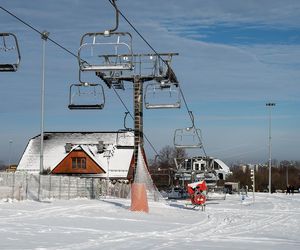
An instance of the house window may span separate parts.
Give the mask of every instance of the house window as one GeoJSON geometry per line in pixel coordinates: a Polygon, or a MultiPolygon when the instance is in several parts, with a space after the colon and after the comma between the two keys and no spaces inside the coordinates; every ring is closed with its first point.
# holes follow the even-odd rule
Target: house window
{"type": "Polygon", "coordinates": [[[72,158],[72,169],[86,169],[86,158],[84,157],[76,157],[72,158]]]}
{"type": "Polygon", "coordinates": [[[214,162],[214,169],[217,170],[219,169],[219,164],[216,162],[214,162]]]}
{"type": "Polygon", "coordinates": [[[203,162],[201,165],[201,170],[203,170],[204,172],[205,168],[205,164],[203,162]]]}

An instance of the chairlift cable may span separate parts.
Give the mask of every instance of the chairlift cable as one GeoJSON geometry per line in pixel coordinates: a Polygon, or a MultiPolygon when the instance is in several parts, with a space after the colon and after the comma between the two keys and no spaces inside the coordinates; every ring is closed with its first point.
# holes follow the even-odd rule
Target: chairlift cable
{"type": "MultiPolygon", "coordinates": [[[[186,99],[180,86],[179,85],[179,89],[184,102],[186,108],[190,118],[192,122],[194,128],[194,118],[192,114],[192,111],[190,110],[186,101],[186,99]]],[[[200,136],[196,128],[195,131],[199,140],[201,141],[202,147],[201,147],[205,156],[206,158],[207,156],[207,155],[204,147],[200,136]]]]}
{"type": "MultiPolygon", "coordinates": [[[[41,37],[43,36],[43,32],[41,32],[37,29],[17,16],[6,9],[4,7],[0,6],[1,9],[28,27],[37,33],[41,35],[41,37]]],[[[59,44],[59,43],[48,37],[47,39],[59,47],[73,56],[77,58],[79,57],[74,53],[63,46],[59,44]]],[[[124,102],[117,92],[113,86],[113,89],[116,94],[118,98],[121,102],[124,107],[133,119],[134,119],[132,115],[124,102]]],[[[144,135],[144,136],[146,140],[149,144],[153,151],[157,154],[158,154],[156,149],[155,149],[153,145],[149,140],[145,134],[144,135]]],[[[83,60],[83,61],[87,63],[87,62],[83,60]]],[[[80,60],[82,60],[81,57],[80,60]]]]}
{"type": "MultiPolygon", "coordinates": [[[[131,23],[123,14],[118,8],[118,12],[133,29],[141,38],[151,49],[162,61],[163,62],[169,67],[167,63],[151,45],[143,36],[131,23]]],[[[31,29],[40,35],[43,36],[43,32],[41,32],[37,29],[11,12],[4,8],[5,7],[0,6],[1,9],[31,29]]],[[[78,55],[77,55],[51,38],[49,36],[47,39],[74,57],[78,58],[78,55]]],[[[129,110],[119,95],[113,87],[114,92],[118,95],[117,96],[125,108],[129,113],[133,120],[133,117],[129,110]]],[[[146,140],[157,155],[159,155],[153,145],[146,136],[144,133],[144,135],[146,140]]],[[[186,107],[189,112],[189,110],[186,101],[181,88],[180,87],[180,92],[183,98],[186,107]]],[[[109,1],[114,7],[114,3],[110,0],[109,1]]],[[[83,61],[87,63],[87,62],[83,60],[83,61]]],[[[206,154],[204,150],[205,156],[206,154]]],[[[82,60],[81,57],[80,60],[82,60]]]]}
{"type": "MultiPolygon", "coordinates": [[[[116,90],[114,86],[112,86],[112,88],[120,101],[124,107],[127,111],[131,118],[134,120],[134,117],[133,116],[120,96],[116,90]]],[[[145,134],[144,132],[144,137],[145,139],[149,144],[152,149],[156,154],[157,155],[159,155],[157,151],[153,145],[145,134]]]]}
{"type": "MultiPolygon", "coordinates": [[[[134,26],[125,16],[118,8],[118,12],[124,19],[132,28],[140,37],[151,49],[165,64],[169,67],[168,63],[162,58],[159,54],[151,45],[143,36],[134,26]]],[[[109,1],[114,7],[115,5],[114,1],[110,0],[109,1]]]]}
{"type": "MultiPolygon", "coordinates": [[[[167,67],[169,67],[168,63],[166,62],[146,39],[134,26],[125,16],[118,8],[118,12],[124,19],[132,28],[140,37],[149,47],[162,61],[162,62],[166,64],[167,67]]],[[[179,85],[180,92],[185,104],[187,110],[189,114],[191,120],[194,125],[194,122],[190,114],[191,111],[190,110],[187,104],[186,99],[180,86],[179,85]]],[[[206,157],[207,157],[206,151],[205,150],[203,146],[202,147],[203,151],[206,157]]],[[[114,6],[116,4],[111,0],[108,1],[114,6]]],[[[199,139],[200,137],[196,129],[196,133],[198,137],[199,139]]]]}
{"type": "MultiPolygon", "coordinates": [[[[37,29],[17,16],[3,7],[1,5],[0,7],[1,9],[19,21],[25,25],[39,34],[43,37],[43,32],[41,32],[37,29]]],[[[78,58],[78,56],[74,53],[68,49],[61,45],[57,42],[49,37],[47,37],[47,39],[56,45],[70,54],[75,57],[78,58]]],[[[84,59],[83,61],[85,62],[84,59]]],[[[80,60],[82,60],[81,58],[80,60]]]]}

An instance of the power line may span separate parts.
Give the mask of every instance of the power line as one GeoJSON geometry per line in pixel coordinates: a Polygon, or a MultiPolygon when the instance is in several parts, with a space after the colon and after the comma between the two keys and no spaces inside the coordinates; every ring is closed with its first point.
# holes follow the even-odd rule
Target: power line
{"type": "MultiPolygon", "coordinates": [[[[0,7],[0,8],[10,15],[15,18],[19,21],[24,24],[31,29],[34,30],[34,31],[42,36],[43,36],[43,32],[42,32],[35,28],[31,25],[20,18],[18,17],[14,14],[9,11],[1,6],[0,7]]],[[[63,46],[61,45],[60,44],[49,37],[48,38],[49,42],[50,41],[56,45],[70,54],[76,57],[78,56],[75,54],[74,53],[63,46]]]]}
{"type": "MultiPolygon", "coordinates": [[[[37,33],[42,37],[43,37],[43,32],[40,31],[31,25],[27,22],[26,22],[11,12],[4,8],[5,7],[0,6],[1,9],[10,15],[15,18],[22,23],[37,33]]],[[[79,57],[74,53],[68,49],[61,45],[57,42],[49,37],[47,37],[47,40],[51,41],[53,43],[68,53],[77,58],[79,57]]],[[[85,63],[86,61],[83,60],[85,63]]],[[[82,60],[81,58],[79,59],[82,60]]]]}

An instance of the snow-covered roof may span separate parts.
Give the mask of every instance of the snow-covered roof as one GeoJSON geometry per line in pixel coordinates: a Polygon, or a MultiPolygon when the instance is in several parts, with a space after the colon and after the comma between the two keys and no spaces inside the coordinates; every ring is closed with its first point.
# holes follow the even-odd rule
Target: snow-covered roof
{"type": "MultiPolygon", "coordinates": [[[[134,139],[134,133],[126,131],[128,132],[44,132],[44,148],[43,161],[44,169],[48,169],[53,170],[67,155],[65,148],[66,143],[70,143],[71,147],[70,151],[74,150],[80,146],[106,173],[102,174],[103,176],[107,176],[106,172],[109,172],[110,177],[126,177],[128,172],[133,153],[134,139]],[[104,149],[103,153],[98,153],[97,145],[99,145],[99,141],[103,141],[104,149]]],[[[38,172],[40,167],[40,134],[30,140],[18,165],[17,171],[21,171],[38,172]]]]}
{"type": "Polygon", "coordinates": [[[222,161],[219,159],[214,159],[215,162],[217,162],[224,172],[228,172],[229,174],[230,171],[229,167],[222,161]]]}

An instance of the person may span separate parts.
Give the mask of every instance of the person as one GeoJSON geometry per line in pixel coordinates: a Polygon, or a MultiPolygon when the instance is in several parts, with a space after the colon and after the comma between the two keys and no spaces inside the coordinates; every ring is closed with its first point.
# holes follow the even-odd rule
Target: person
{"type": "Polygon", "coordinates": [[[293,185],[290,187],[292,195],[294,194],[294,186],[293,185]]]}
{"type": "Polygon", "coordinates": [[[286,195],[289,194],[290,196],[290,192],[291,190],[290,185],[287,185],[286,190],[287,188],[286,195]]]}

